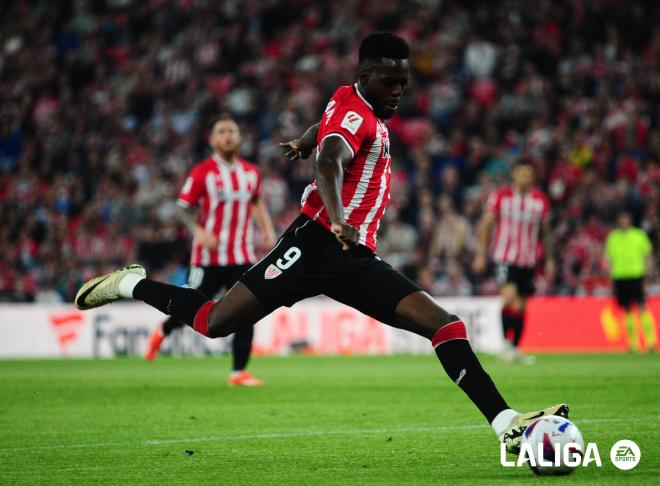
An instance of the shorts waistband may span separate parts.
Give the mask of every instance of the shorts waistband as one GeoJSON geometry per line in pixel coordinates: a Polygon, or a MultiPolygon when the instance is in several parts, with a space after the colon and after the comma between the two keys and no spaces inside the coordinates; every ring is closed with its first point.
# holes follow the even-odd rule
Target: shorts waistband
{"type": "MultiPolygon", "coordinates": [[[[324,239],[331,240],[338,243],[333,233],[320,224],[304,214],[300,214],[294,221],[291,226],[293,228],[300,231],[304,231],[324,239]]],[[[348,251],[358,255],[371,256],[376,254],[369,248],[361,244],[358,244],[348,251]]]]}

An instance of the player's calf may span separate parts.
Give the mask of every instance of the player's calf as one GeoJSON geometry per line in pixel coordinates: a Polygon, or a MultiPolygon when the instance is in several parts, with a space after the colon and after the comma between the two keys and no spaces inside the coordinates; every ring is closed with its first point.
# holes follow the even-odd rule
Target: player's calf
{"type": "Polygon", "coordinates": [[[213,338],[226,337],[247,326],[252,326],[268,314],[268,312],[247,287],[239,281],[223,297],[219,302],[207,301],[200,306],[190,325],[197,331],[206,336],[213,338]]]}

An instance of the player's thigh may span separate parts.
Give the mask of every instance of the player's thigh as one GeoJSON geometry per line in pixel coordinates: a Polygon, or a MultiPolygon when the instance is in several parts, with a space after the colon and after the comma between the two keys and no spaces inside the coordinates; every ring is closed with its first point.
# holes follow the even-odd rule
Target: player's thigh
{"type": "Polygon", "coordinates": [[[533,268],[516,267],[513,276],[512,281],[516,286],[517,292],[520,302],[523,307],[527,298],[531,297],[536,292],[535,283],[535,273],[533,268]]]}
{"type": "Polygon", "coordinates": [[[614,287],[616,299],[618,304],[625,309],[629,309],[635,304],[641,307],[645,305],[645,298],[643,286],[643,279],[628,279],[614,280],[615,288],[614,287]]]}
{"type": "Polygon", "coordinates": [[[210,313],[208,327],[210,337],[222,337],[227,336],[246,326],[252,326],[272,311],[267,309],[251,291],[249,288],[239,281],[218,301],[214,305],[210,313]]]}
{"type": "Polygon", "coordinates": [[[327,296],[356,309],[365,314],[385,324],[410,331],[417,334],[430,338],[439,327],[446,323],[448,314],[425,292],[416,284],[403,275],[393,269],[389,264],[375,259],[372,265],[367,268],[361,278],[357,278],[343,286],[323,291],[327,296]]]}
{"type": "Polygon", "coordinates": [[[332,234],[307,218],[299,217],[288,229],[271,251],[240,278],[240,282],[246,286],[256,296],[263,306],[271,311],[283,306],[289,307],[299,301],[320,294],[325,283],[334,278],[327,270],[329,258],[336,246],[335,253],[339,252],[339,246],[332,234]]]}
{"type": "Polygon", "coordinates": [[[641,308],[641,307],[645,306],[645,299],[644,286],[643,277],[638,279],[634,279],[633,288],[633,299],[636,304],[641,308]]]}
{"type": "Polygon", "coordinates": [[[631,305],[632,301],[630,287],[628,281],[624,280],[614,280],[614,294],[618,305],[624,309],[628,309],[631,305]]]}
{"type": "Polygon", "coordinates": [[[394,319],[391,325],[408,330],[429,339],[442,327],[448,324],[460,320],[455,316],[450,314],[436,302],[436,300],[426,292],[421,291],[406,296],[398,305],[396,309],[394,319]]]}
{"type": "Polygon", "coordinates": [[[211,314],[211,321],[221,325],[215,327],[222,327],[222,334],[226,330],[236,328],[235,335],[244,337],[251,342],[253,333],[253,325],[267,314],[266,310],[262,308],[250,297],[249,293],[244,292],[245,289],[238,289],[236,292],[229,295],[229,291],[237,284],[241,277],[252,265],[230,265],[223,267],[218,267],[217,290],[220,295],[219,301],[216,308],[211,314]],[[258,310],[252,315],[246,314],[246,308],[258,310]],[[246,316],[245,321],[237,316],[246,316]]]}

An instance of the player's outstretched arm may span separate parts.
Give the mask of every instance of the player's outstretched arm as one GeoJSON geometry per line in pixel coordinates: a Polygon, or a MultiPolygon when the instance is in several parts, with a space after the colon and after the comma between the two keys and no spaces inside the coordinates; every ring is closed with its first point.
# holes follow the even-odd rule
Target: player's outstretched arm
{"type": "Polygon", "coordinates": [[[356,228],[345,223],[344,210],[341,197],[341,192],[344,170],[352,160],[353,154],[345,142],[337,136],[330,136],[323,141],[316,163],[316,180],[319,193],[329,216],[332,230],[344,249],[347,250],[358,242],[359,234],[356,228]]]}
{"type": "Polygon", "coordinates": [[[308,128],[300,138],[285,142],[281,142],[279,145],[287,150],[284,155],[293,161],[299,159],[307,159],[311,153],[316,144],[317,136],[320,122],[308,128]]]}
{"type": "Polygon", "coordinates": [[[495,222],[495,214],[488,210],[486,210],[479,222],[477,230],[478,240],[478,245],[473,265],[473,270],[477,273],[481,273],[486,269],[487,263],[487,251],[495,222]]]}
{"type": "Polygon", "coordinates": [[[277,239],[273,223],[263,198],[259,196],[253,203],[253,215],[257,226],[263,234],[265,240],[264,242],[266,247],[270,248],[274,246],[277,239]]]}
{"type": "Polygon", "coordinates": [[[555,277],[555,272],[556,272],[554,260],[554,239],[551,225],[547,222],[544,222],[541,228],[546,262],[545,265],[545,276],[549,283],[552,283],[555,277]]]}
{"type": "Polygon", "coordinates": [[[176,213],[180,223],[186,227],[197,241],[203,246],[210,249],[217,248],[218,242],[215,236],[211,233],[203,229],[197,222],[192,208],[177,204],[177,213],[176,213]]]}

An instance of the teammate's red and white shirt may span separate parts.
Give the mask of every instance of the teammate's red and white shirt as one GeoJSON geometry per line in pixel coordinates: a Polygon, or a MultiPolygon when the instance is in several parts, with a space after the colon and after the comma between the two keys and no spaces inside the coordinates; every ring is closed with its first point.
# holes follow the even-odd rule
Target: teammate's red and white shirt
{"type": "Polygon", "coordinates": [[[218,248],[214,250],[205,249],[198,241],[193,240],[191,259],[191,266],[220,266],[252,264],[256,261],[253,245],[252,204],[260,195],[262,177],[257,166],[241,159],[231,164],[220,158],[216,153],[212,156],[193,167],[184,184],[177,202],[185,207],[196,206],[200,208],[198,223],[205,229],[213,234],[218,239],[218,248]]]}
{"type": "MultiPolygon", "coordinates": [[[[350,164],[345,170],[342,188],[342,200],[345,222],[359,229],[359,242],[376,252],[376,241],[379,225],[390,197],[391,162],[389,134],[384,122],[376,117],[371,106],[358,90],[357,85],[340,87],[332,97],[325,110],[320,123],[317,140],[317,155],[323,140],[329,137],[339,137],[349,148],[354,157],[350,164]]],[[[326,228],[330,229],[329,217],[322,201],[315,181],[305,189],[302,199],[302,213],[313,219],[326,228]]]]}
{"type": "Polygon", "coordinates": [[[548,221],[549,215],[549,201],[547,197],[541,190],[534,188],[524,194],[516,191],[511,187],[504,187],[490,194],[487,204],[488,210],[496,214],[496,233],[491,248],[493,260],[497,263],[504,263],[515,266],[531,268],[536,266],[538,255],[537,249],[541,225],[548,221]]]}

